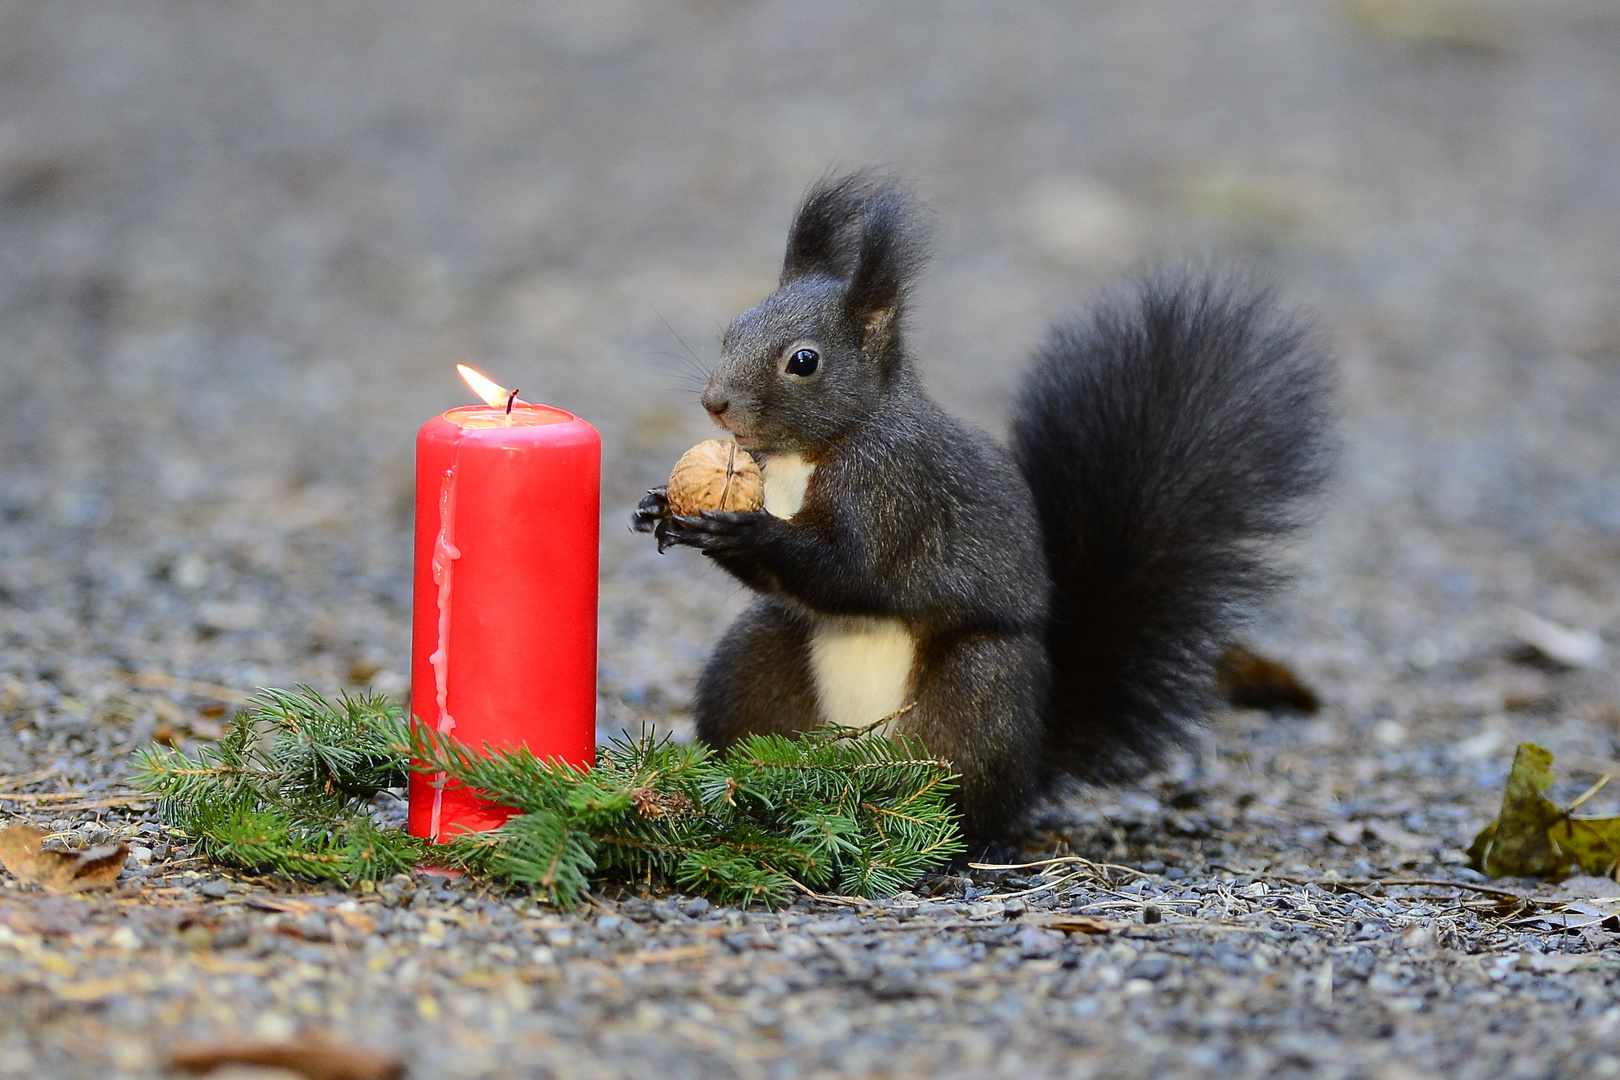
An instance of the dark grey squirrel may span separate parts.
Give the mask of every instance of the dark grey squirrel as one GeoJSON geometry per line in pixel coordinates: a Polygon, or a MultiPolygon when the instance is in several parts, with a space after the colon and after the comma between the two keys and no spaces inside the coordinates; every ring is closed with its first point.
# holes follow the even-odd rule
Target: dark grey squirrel
{"type": "Polygon", "coordinates": [[[673,544],[698,548],[759,595],[718,644],[699,681],[695,705],[697,736],[722,749],[745,735],[876,724],[915,736],[962,774],[958,800],[970,842],[999,842],[1066,779],[1115,782],[1149,769],[1212,704],[1215,666],[1233,630],[1283,578],[1266,548],[1302,524],[1331,467],[1331,366],[1301,325],[1278,311],[1268,294],[1201,272],[1160,272],[1081,318],[1059,323],[1035,355],[1017,400],[1010,451],[942,410],[924,390],[904,341],[904,309],[926,245],[917,205],[903,184],[866,172],[818,180],[794,215],[778,291],[731,323],[701,400],[713,419],[763,464],[765,510],[672,516],[660,487],[643,499],[633,526],[656,533],[660,552],[673,544]]]}

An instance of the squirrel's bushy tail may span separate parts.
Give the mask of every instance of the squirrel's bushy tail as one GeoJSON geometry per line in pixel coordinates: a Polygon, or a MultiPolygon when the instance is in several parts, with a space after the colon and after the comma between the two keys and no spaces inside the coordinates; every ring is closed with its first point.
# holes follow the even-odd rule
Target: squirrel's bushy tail
{"type": "Polygon", "coordinates": [[[1088,781],[1119,780],[1154,764],[1180,731],[1211,707],[1216,663],[1235,626],[1282,575],[1268,559],[1265,542],[1287,534],[1308,520],[1307,498],[1320,488],[1331,468],[1330,368],[1300,325],[1277,312],[1268,292],[1232,285],[1210,275],[1161,272],[1082,319],[1056,326],[1025,379],[1014,418],[1013,449],[1038,505],[1054,587],[1049,646],[1054,675],[1048,747],[1054,769],[1088,781]]]}

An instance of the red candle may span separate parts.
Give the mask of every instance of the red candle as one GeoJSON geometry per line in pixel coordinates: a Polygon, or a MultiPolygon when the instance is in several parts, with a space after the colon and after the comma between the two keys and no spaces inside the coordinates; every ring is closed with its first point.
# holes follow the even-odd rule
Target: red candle
{"type": "MultiPolygon", "coordinates": [[[[593,760],[595,731],[600,437],[588,423],[560,409],[525,403],[484,379],[479,391],[500,405],[457,407],[427,422],[418,432],[411,710],[414,721],[454,736],[474,750],[524,745],[537,756],[586,766],[593,760]]],[[[433,776],[412,773],[409,791],[409,832],[435,838],[500,826],[510,813],[457,786],[437,786],[433,776]]]]}

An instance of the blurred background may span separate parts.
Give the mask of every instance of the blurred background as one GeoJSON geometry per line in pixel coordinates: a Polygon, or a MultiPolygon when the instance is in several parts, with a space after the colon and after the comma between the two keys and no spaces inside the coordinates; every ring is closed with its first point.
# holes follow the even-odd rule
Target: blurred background
{"type": "Polygon", "coordinates": [[[912,339],[931,386],[949,408],[999,432],[1022,361],[1051,321],[1156,260],[1221,258],[1253,271],[1314,317],[1342,362],[1346,464],[1329,513],[1296,555],[1303,580],[1256,635],[1322,687],[1344,732],[1374,731],[1391,743],[1428,706],[1421,686],[1446,681],[1448,708],[1501,741],[1514,714],[1563,701],[1569,720],[1605,740],[1620,718],[1607,674],[1579,694],[1529,668],[1493,668],[1524,609],[1586,634],[1620,635],[1620,12],[1611,0],[1302,0],[854,4],[791,0],[259,3],[0,1],[0,701],[16,733],[67,739],[92,714],[152,708],[122,694],[132,672],[152,671],[239,688],[298,682],[404,691],[408,638],[412,438],[422,420],[469,397],[453,371],[459,361],[596,423],[605,439],[602,641],[603,723],[681,722],[698,663],[740,596],[689,551],[659,557],[625,526],[633,503],[708,426],[692,386],[729,319],[771,290],[790,211],[806,184],[829,166],[885,165],[913,179],[937,212],[939,248],[912,315],[912,339]]]}

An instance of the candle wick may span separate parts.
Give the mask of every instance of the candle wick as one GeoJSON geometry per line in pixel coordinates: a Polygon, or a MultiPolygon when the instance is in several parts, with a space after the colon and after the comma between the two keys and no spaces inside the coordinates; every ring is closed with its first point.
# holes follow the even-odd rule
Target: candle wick
{"type": "Polygon", "coordinates": [[[517,396],[520,391],[516,387],[508,393],[505,413],[509,416],[511,414],[517,396]]]}

